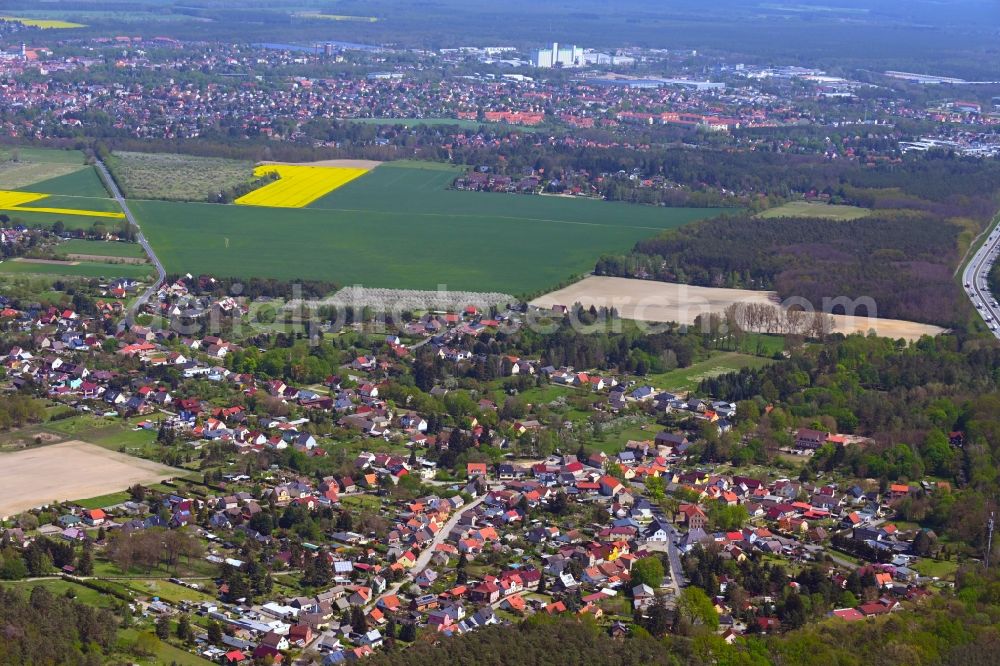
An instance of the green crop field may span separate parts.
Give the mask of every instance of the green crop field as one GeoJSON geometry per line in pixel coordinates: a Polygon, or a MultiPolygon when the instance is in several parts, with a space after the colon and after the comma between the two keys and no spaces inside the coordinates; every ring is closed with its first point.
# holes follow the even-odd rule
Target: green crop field
{"type": "Polygon", "coordinates": [[[149,264],[113,264],[98,262],[47,263],[36,263],[28,261],[19,261],[7,260],[0,263],[0,275],[28,274],[37,275],[60,275],[110,279],[126,277],[131,278],[143,278],[152,274],[153,270],[149,264]]]}
{"type": "MultiPolygon", "coordinates": [[[[113,198],[66,195],[55,193],[53,195],[42,199],[24,204],[23,208],[56,208],[76,210],[86,210],[104,212],[121,212],[119,205],[113,198]]],[[[111,227],[117,220],[113,218],[103,218],[104,222],[111,227]]],[[[64,217],[73,217],[68,215],[64,217]]]]}
{"type": "MultiPolygon", "coordinates": [[[[85,197],[61,194],[53,194],[52,196],[27,203],[21,208],[66,208],[72,210],[90,210],[108,213],[120,213],[122,209],[118,205],[117,201],[104,197],[85,197]]],[[[117,220],[113,218],[104,218],[105,223],[114,224],[117,220]]],[[[69,215],[65,217],[73,217],[69,215]]]]}
{"type": "MultiPolygon", "coordinates": [[[[68,173],[33,183],[29,186],[17,188],[22,190],[47,194],[102,199],[108,198],[108,193],[100,179],[94,166],[85,166],[68,173]]],[[[87,207],[98,211],[102,208],[87,207]]],[[[53,166],[66,166],[64,165],[49,165],[53,166]]]]}
{"type": "Polygon", "coordinates": [[[27,162],[37,162],[58,163],[74,165],[84,165],[84,154],[77,150],[65,150],[45,148],[23,147],[5,147],[0,149],[0,161],[12,160],[16,155],[20,160],[27,162]]]}
{"type": "Polygon", "coordinates": [[[374,287],[433,289],[442,284],[457,290],[503,291],[514,294],[535,292],[591,270],[601,253],[623,251],[660,231],[719,214],[717,209],[659,208],[588,200],[450,191],[445,189],[460,170],[411,163],[383,165],[301,210],[157,201],[132,201],[129,205],[168,272],[202,272],[220,276],[331,280],[343,285],[358,284],[374,287]]]}
{"type": "Polygon", "coordinates": [[[52,194],[104,197],[108,196],[93,167],[84,164],[84,155],[79,151],[68,151],[34,148],[0,148],[0,190],[20,190],[52,194]]]}
{"type": "Polygon", "coordinates": [[[110,257],[115,258],[145,258],[145,253],[138,243],[94,241],[79,239],[71,239],[62,242],[56,247],[56,251],[61,254],[75,254],[110,257]]]}

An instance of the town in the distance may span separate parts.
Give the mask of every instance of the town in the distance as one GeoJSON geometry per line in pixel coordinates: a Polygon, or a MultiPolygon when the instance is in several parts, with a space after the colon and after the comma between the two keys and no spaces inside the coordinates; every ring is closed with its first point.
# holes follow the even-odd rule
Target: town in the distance
{"type": "Polygon", "coordinates": [[[0,665],[294,666],[467,664],[722,665],[993,665],[1000,650],[1000,546],[993,533],[1000,492],[1000,65],[995,45],[1000,13],[979,0],[889,8],[875,1],[742,3],[736,0],[544,4],[513,0],[500,7],[381,0],[287,0],[260,6],[225,0],[120,2],[9,0],[0,11],[0,665]]]}

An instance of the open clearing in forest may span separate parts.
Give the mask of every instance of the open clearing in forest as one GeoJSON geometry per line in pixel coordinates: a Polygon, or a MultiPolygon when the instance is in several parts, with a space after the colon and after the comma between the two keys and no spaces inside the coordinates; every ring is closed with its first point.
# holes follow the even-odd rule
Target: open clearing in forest
{"type": "Polygon", "coordinates": [[[820,218],[841,221],[852,220],[866,217],[871,213],[870,209],[848,205],[833,205],[821,203],[813,203],[802,201],[794,201],[763,211],[756,216],[763,219],[778,218],[820,218]]]}

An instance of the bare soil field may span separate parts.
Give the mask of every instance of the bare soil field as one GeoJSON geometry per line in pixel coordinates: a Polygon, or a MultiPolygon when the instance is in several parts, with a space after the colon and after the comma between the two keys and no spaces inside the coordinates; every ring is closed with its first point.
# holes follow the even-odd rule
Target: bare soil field
{"type": "Polygon", "coordinates": [[[73,253],[65,255],[70,259],[79,261],[96,262],[115,264],[144,264],[148,262],[147,258],[131,257],[111,257],[104,255],[99,255],[73,253]]]}
{"type": "Polygon", "coordinates": [[[50,265],[57,265],[74,266],[79,265],[79,261],[69,261],[46,259],[38,259],[32,258],[18,257],[11,260],[20,263],[45,264],[50,265]]]}
{"type": "Polygon", "coordinates": [[[111,451],[90,443],[75,440],[11,453],[0,454],[0,517],[7,516],[57,500],[61,501],[93,497],[124,489],[136,483],[149,484],[178,476],[182,471],[150,461],[111,451]]]}
{"type": "Polygon", "coordinates": [[[265,165],[275,164],[278,165],[303,166],[328,167],[358,168],[372,170],[383,163],[379,161],[359,159],[334,159],[330,160],[323,160],[311,162],[295,162],[297,163],[286,162],[264,161],[258,164],[265,165]]]}
{"type": "MultiPolygon", "coordinates": [[[[578,302],[587,307],[615,307],[622,318],[651,322],[672,322],[691,325],[700,314],[713,313],[722,314],[729,305],[755,303],[777,305],[779,300],[774,292],[703,287],[671,283],[613,277],[591,276],[570,286],[542,296],[532,301],[531,305],[544,308],[560,305],[570,306],[578,302]]],[[[849,333],[875,331],[879,336],[914,340],[924,335],[938,335],[945,330],[939,327],[914,322],[873,317],[833,315],[834,332],[849,333]]]]}

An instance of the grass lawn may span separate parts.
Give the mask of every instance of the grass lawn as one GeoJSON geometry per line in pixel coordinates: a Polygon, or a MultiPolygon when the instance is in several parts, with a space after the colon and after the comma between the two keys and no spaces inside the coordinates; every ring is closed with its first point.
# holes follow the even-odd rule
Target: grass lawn
{"type": "Polygon", "coordinates": [[[688,391],[695,390],[702,380],[737,371],[745,367],[760,368],[772,363],[771,359],[748,355],[735,352],[719,352],[713,354],[709,359],[695,363],[686,368],[681,368],[660,374],[646,376],[642,383],[670,391],[688,391]]]}
{"type": "MultiPolygon", "coordinates": [[[[135,581],[149,581],[160,578],[163,585],[174,587],[165,580],[170,577],[186,578],[191,577],[205,578],[217,576],[219,570],[217,566],[203,559],[180,560],[175,567],[168,567],[164,565],[158,565],[149,570],[135,566],[124,572],[111,562],[98,555],[94,561],[94,576],[101,578],[115,578],[119,580],[109,582],[120,583],[124,587],[135,581]]],[[[203,584],[210,581],[197,581],[203,584]]]]}
{"type": "Polygon", "coordinates": [[[921,558],[911,567],[923,576],[932,577],[937,577],[943,579],[953,579],[958,567],[958,563],[954,560],[942,561],[936,560],[929,558],[921,558]]]}
{"type": "Polygon", "coordinates": [[[156,433],[143,430],[135,430],[132,422],[89,415],[81,415],[76,417],[53,422],[45,426],[46,429],[72,439],[78,439],[117,451],[124,447],[129,449],[130,454],[133,450],[147,452],[158,447],[155,443],[156,433]]]}
{"type": "Polygon", "coordinates": [[[21,590],[26,596],[36,586],[44,587],[57,596],[62,596],[69,592],[76,599],[84,604],[105,608],[118,606],[119,600],[113,597],[76,583],[60,579],[38,581],[3,581],[2,585],[21,590]]]}
{"type": "Polygon", "coordinates": [[[60,275],[110,279],[122,277],[141,278],[150,276],[154,270],[147,264],[112,264],[101,262],[69,262],[60,264],[38,263],[33,263],[29,261],[14,261],[8,260],[0,263],[0,274],[60,275]]]}
{"type": "Polygon", "coordinates": [[[85,509],[96,509],[103,508],[120,504],[129,500],[132,496],[127,492],[122,491],[86,499],[78,500],[74,502],[85,509]]]}
{"type": "Polygon", "coordinates": [[[605,453],[610,456],[620,452],[628,441],[640,441],[653,440],[662,427],[650,420],[646,423],[617,428],[613,428],[609,431],[604,433],[601,437],[590,442],[589,446],[605,453]]]}
{"type": "Polygon", "coordinates": [[[204,272],[219,276],[324,279],[344,285],[361,284],[371,287],[435,289],[442,284],[457,290],[500,291],[516,295],[536,292],[589,271],[602,253],[628,250],[638,241],[661,231],[718,214],[718,209],[665,208],[549,197],[446,191],[459,169],[387,163],[300,210],[138,200],[129,204],[168,272],[204,272]]]}
{"type": "Polygon", "coordinates": [[[371,495],[365,494],[340,497],[341,504],[347,507],[356,507],[360,509],[365,509],[375,511],[382,511],[382,505],[381,498],[371,495]]]}
{"type": "MultiPolygon", "coordinates": [[[[154,579],[138,579],[124,582],[125,586],[144,596],[157,597],[172,604],[177,604],[182,601],[195,602],[211,601],[215,598],[212,595],[164,580],[154,579]]],[[[212,581],[196,581],[200,584],[212,584],[212,581]]]]}
{"type": "MultiPolygon", "coordinates": [[[[180,666],[203,666],[213,663],[154,637],[155,653],[152,657],[130,657],[130,661],[137,663],[164,666],[168,664],[176,664],[180,666]]],[[[119,650],[124,653],[130,653],[131,646],[135,644],[140,633],[151,633],[151,631],[143,631],[133,628],[118,631],[119,650]]]]}
{"type": "MultiPolygon", "coordinates": [[[[543,384],[542,386],[530,388],[517,394],[521,401],[537,406],[546,405],[562,397],[568,398],[580,395],[587,395],[588,393],[579,389],[575,389],[557,384],[543,384]]],[[[499,405],[502,405],[507,396],[503,390],[499,388],[493,391],[491,398],[499,405]]]]}
{"type": "Polygon", "coordinates": [[[744,335],[738,350],[748,354],[772,357],[776,354],[784,351],[785,347],[784,337],[779,335],[756,333],[748,333],[744,335]]]}
{"type": "Polygon", "coordinates": [[[70,254],[78,254],[119,258],[145,258],[145,253],[138,243],[94,241],[79,239],[71,239],[61,242],[56,249],[59,253],[70,254]]]}
{"type": "Polygon", "coordinates": [[[870,209],[846,205],[834,205],[818,203],[812,203],[801,201],[793,201],[774,208],[763,211],[757,217],[765,219],[788,217],[799,217],[820,218],[841,221],[855,220],[870,215],[870,209]]]}

